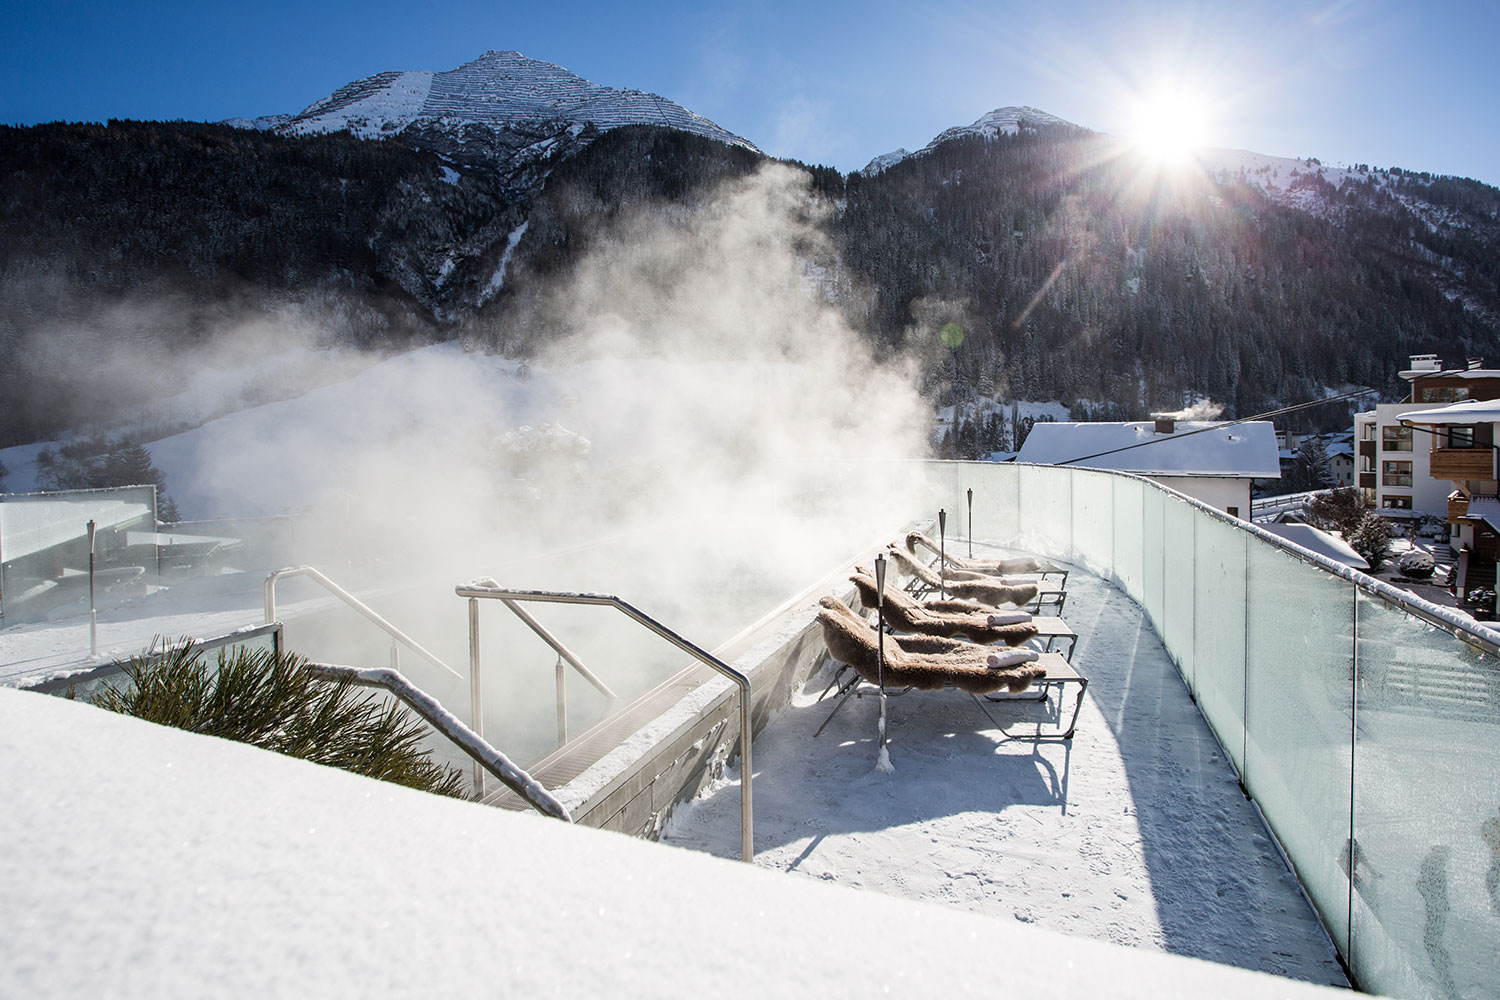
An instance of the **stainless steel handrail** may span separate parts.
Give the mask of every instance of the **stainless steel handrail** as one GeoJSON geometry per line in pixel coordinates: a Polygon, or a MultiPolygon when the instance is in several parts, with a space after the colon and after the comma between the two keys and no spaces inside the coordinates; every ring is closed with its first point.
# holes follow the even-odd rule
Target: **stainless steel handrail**
{"type": "Polygon", "coordinates": [[[314,676],[333,681],[346,680],[359,685],[384,689],[399,699],[474,760],[476,767],[482,767],[540,812],[571,823],[572,819],[566,807],[542,785],[421,689],[414,685],[398,671],[390,668],[360,668],[332,664],[308,663],[305,669],[314,676]]]}
{"type": "MultiPolygon", "coordinates": [[[[272,636],[272,651],[278,653],[283,649],[283,625],[278,621],[272,621],[261,625],[247,626],[208,638],[189,637],[151,649],[147,655],[160,657],[171,651],[189,645],[200,651],[207,651],[245,642],[267,635],[272,636]]],[[[100,679],[123,672],[130,659],[115,661],[75,673],[46,679],[35,684],[22,686],[23,690],[48,694],[58,693],[78,684],[100,679]]]]}
{"type": "MultiPolygon", "coordinates": [[[[463,676],[372,609],[310,565],[278,569],[269,574],[264,585],[266,622],[276,620],[275,584],[278,580],[294,576],[308,576],[339,599],[361,614],[376,626],[432,664],[447,672],[455,679],[463,681],[463,676]]],[[[393,645],[393,669],[399,669],[393,645]]]]}
{"type": "Polygon", "coordinates": [[[612,595],[508,589],[475,582],[455,587],[456,594],[469,600],[471,670],[474,677],[480,676],[478,599],[497,599],[515,610],[514,602],[524,602],[603,606],[613,607],[647,629],[734,682],[739,689],[739,709],[741,733],[741,779],[742,861],[753,862],[752,743],[752,711],[750,682],[747,676],[620,598],[612,595]]]}

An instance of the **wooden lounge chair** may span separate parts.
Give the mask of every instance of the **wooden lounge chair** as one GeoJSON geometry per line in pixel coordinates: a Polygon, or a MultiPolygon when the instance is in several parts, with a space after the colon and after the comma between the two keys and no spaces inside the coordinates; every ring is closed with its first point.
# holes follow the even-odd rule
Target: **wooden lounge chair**
{"type": "Polygon", "coordinates": [[[883,643],[885,659],[883,671],[878,662],[879,637],[874,626],[836,598],[827,595],[820,600],[819,620],[830,655],[853,669],[862,679],[878,685],[883,678],[886,687],[938,690],[951,685],[972,694],[989,694],[1005,689],[1018,694],[1046,675],[1046,668],[1036,664],[1039,654],[1032,650],[1003,650],[952,640],[946,652],[913,652],[894,636],[886,636],[883,643]]]}
{"type": "MultiPolygon", "coordinates": [[[[887,627],[900,632],[956,637],[983,644],[1002,642],[1012,645],[1035,639],[1034,647],[1048,652],[1059,651],[1070,661],[1079,635],[1058,616],[1034,615],[1026,611],[998,612],[991,608],[971,601],[953,600],[920,600],[889,584],[886,588],[885,617],[887,627]],[[1025,639],[1013,638],[1024,633],[1025,639]]],[[[867,569],[857,566],[851,581],[855,583],[862,607],[868,612],[876,607],[876,584],[873,576],[867,569]]],[[[902,640],[908,648],[912,648],[909,637],[902,640]]],[[[1059,592],[1053,596],[1061,600],[1066,595],[1059,592]]]]}
{"type": "MultiPolygon", "coordinates": [[[[839,701],[813,736],[818,736],[851,696],[865,683],[892,695],[909,689],[932,690],[953,686],[974,696],[982,694],[990,701],[1025,701],[1046,703],[1054,690],[1058,692],[1056,732],[1023,737],[1072,739],[1087,682],[1059,653],[1017,649],[998,650],[944,637],[884,637],[885,669],[879,667],[879,632],[866,619],[830,595],[821,599],[818,617],[830,656],[843,665],[822,697],[838,686],[839,701]],[[1062,691],[1069,684],[1078,686],[1078,696],[1070,719],[1064,727],[1062,691]],[[853,671],[853,677],[839,684],[845,666],[853,671]],[[931,652],[918,652],[917,645],[931,652]]],[[[976,703],[1003,733],[1007,730],[975,698],[976,703]]]]}
{"type": "Polygon", "coordinates": [[[1015,606],[1024,607],[1039,598],[1040,586],[1034,582],[1011,585],[990,580],[968,579],[957,580],[950,578],[945,581],[937,573],[899,547],[893,546],[888,553],[898,573],[918,580],[929,590],[943,590],[957,598],[970,600],[993,607],[1015,606]]]}
{"type": "MultiPolygon", "coordinates": [[[[887,586],[885,594],[885,619],[887,624],[898,631],[948,637],[961,637],[980,644],[1003,642],[1013,647],[1036,637],[1038,629],[1030,620],[1012,624],[990,625],[991,609],[972,602],[957,601],[921,602],[895,587],[887,586]]],[[[850,578],[857,588],[861,604],[867,609],[875,608],[879,596],[877,584],[873,576],[859,566],[850,578]]]]}
{"type": "Polygon", "coordinates": [[[967,558],[951,553],[944,553],[940,546],[922,532],[914,530],[905,535],[905,548],[915,557],[919,545],[929,550],[933,556],[944,555],[950,568],[994,574],[1012,574],[1039,573],[1050,566],[1033,557],[1021,556],[990,560],[967,558]]]}
{"type": "MultiPolygon", "coordinates": [[[[946,562],[950,579],[954,578],[955,573],[1008,576],[1036,574],[1043,584],[1051,583],[1060,589],[1066,589],[1068,570],[1032,556],[1017,556],[995,559],[969,558],[946,552],[929,537],[920,531],[912,530],[905,537],[905,548],[915,557],[919,545],[929,551],[934,558],[942,557],[946,562]]],[[[1024,581],[1010,580],[1011,585],[1024,581]]]]}

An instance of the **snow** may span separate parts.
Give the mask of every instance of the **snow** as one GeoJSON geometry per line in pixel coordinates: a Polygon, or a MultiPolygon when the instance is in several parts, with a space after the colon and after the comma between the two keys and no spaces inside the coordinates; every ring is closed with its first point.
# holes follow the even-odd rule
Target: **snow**
{"type": "Polygon", "coordinates": [[[507,268],[514,252],[529,225],[529,220],[523,223],[509,234],[499,265],[487,284],[481,291],[478,298],[478,304],[482,306],[489,301],[502,289],[507,268]]]}
{"type": "Polygon", "coordinates": [[[1119,423],[1036,423],[1017,456],[1017,462],[1039,464],[1067,464],[1087,468],[1111,469],[1147,475],[1232,477],[1237,478],[1276,478],[1281,475],[1273,424],[1265,421],[1251,421],[1230,425],[1216,425],[1210,422],[1178,421],[1172,434],[1156,433],[1152,421],[1119,423]],[[1082,461],[1076,460],[1104,452],[1115,452],[1082,461]]]}
{"type": "Polygon", "coordinates": [[[87,536],[87,524],[91,519],[100,530],[152,517],[150,504],[127,501],[106,495],[84,493],[70,495],[54,502],[29,502],[23,497],[13,497],[0,504],[0,526],[3,530],[4,546],[3,556],[7,563],[87,536]]]}
{"type": "Polygon", "coordinates": [[[1324,990],[1222,967],[1075,939],[947,908],[807,883],[731,862],[541,818],[440,798],[228,742],[158,727],[55,698],[0,689],[0,842],[7,844],[7,876],[0,884],[0,995],[24,997],[411,996],[504,995],[700,996],[715,983],[731,994],[749,989],[781,996],[911,995],[948,997],[992,991],[999,975],[1010,989],[1074,997],[1326,997],[1324,990]],[[858,946],[867,928],[885,928],[903,944],[872,957],[858,946]]]}
{"type": "Polygon", "coordinates": [[[423,110],[435,77],[434,73],[409,71],[382,74],[350,84],[301,112],[278,130],[298,134],[310,134],[345,131],[362,138],[379,138],[410,125],[423,110]]]}
{"type": "MultiPolygon", "coordinates": [[[[829,677],[816,675],[756,739],[755,820],[758,867],[990,916],[1001,924],[1025,923],[1075,936],[1202,958],[1320,983],[1344,984],[1335,952],[1160,643],[1137,605],[1101,579],[1076,568],[1069,575],[1068,621],[1081,635],[1072,663],[1090,682],[1073,742],[1034,742],[1024,738],[1044,712],[1036,705],[985,704],[991,720],[971,699],[955,692],[914,692],[888,699],[890,773],[882,773],[875,698],[851,699],[816,740],[812,735],[831,710],[831,701],[816,702],[829,677]]],[[[734,857],[738,843],[738,785],[725,782],[674,815],[663,836],[667,842],[734,857]]]]}
{"type": "Polygon", "coordinates": [[[953,127],[945,130],[915,153],[909,153],[903,148],[874,157],[861,172],[867,176],[874,176],[909,157],[926,155],[942,143],[958,138],[973,137],[992,139],[1001,134],[1017,135],[1023,123],[1030,125],[1072,125],[1065,120],[1035,108],[1009,106],[990,111],[970,125],[953,127]]]}
{"type": "MultiPolygon", "coordinates": [[[[530,59],[514,51],[491,51],[464,65],[445,72],[390,71],[350,83],[294,116],[277,130],[298,135],[344,131],[366,138],[381,138],[399,133],[412,126],[437,128],[461,140],[463,128],[471,124],[498,130],[533,123],[591,123],[602,131],[633,124],[664,125],[756,151],[755,145],[679,105],[658,95],[597,85],[551,63],[530,59]]],[[[533,153],[544,154],[555,138],[533,146],[533,153]]]]}
{"type": "Polygon", "coordinates": [[[1471,400],[1440,407],[1414,410],[1398,414],[1396,419],[1418,423],[1466,425],[1500,422],[1500,400],[1471,400]]]}
{"type": "Polygon", "coordinates": [[[1265,530],[1309,550],[1359,570],[1367,571],[1370,565],[1351,547],[1341,539],[1308,524],[1274,522],[1259,525],[1265,530]]]}

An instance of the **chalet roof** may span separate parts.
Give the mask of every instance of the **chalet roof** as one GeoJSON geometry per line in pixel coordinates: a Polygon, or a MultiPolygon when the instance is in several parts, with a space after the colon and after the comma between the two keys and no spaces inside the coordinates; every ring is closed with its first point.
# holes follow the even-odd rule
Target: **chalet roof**
{"type": "Polygon", "coordinates": [[[1500,400],[1471,400],[1434,408],[1412,410],[1398,414],[1397,419],[1406,422],[1436,425],[1440,424],[1469,425],[1496,422],[1500,422],[1500,400]]]}
{"type": "Polygon", "coordinates": [[[1114,423],[1038,423],[1032,428],[1016,458],[1019,463],[1060,464],[1161,476],[1237,478],[1280,478],[1280,465],[1274,427],[1270,421],[1250,421],[1236,424],[1189,421],[1177,422],[1174,433],[1157,433],[1153,421],[1114,423]]]}

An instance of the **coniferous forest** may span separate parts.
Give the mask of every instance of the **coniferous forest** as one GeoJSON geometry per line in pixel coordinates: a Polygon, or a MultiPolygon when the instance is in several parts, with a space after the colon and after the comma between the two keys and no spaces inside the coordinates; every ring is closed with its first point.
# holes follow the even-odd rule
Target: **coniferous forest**
{"type": "MultiPolygon", "coordinates": [[[[819,217],[836,260],[813,285],[884,353],[913,355],[935,406],[978,396],[1063,402],[1079,411],[1127,417],[1208,397],[1240,416],[1355,384],[1395,392],[1395,373],[1412,352],[1500,360],[1500,190],[1464,179],[1362,169],[1335,189],[1312,160],[1289,181],[1303,208],[1269,197],[1252,177],[1152,177],[1094,132],[1052,125],[992,139],[956,138],[872,176],[807,166],[808,191],[827,205],[819,217]],[[957,347],[940,341],[937,330],[954,322],[966,332],[957,347]]],[[[722,181],[754,172],[763,156],[674,130],[636,125],[590,135],[520,177],[458,163],[398,140],[359,140],[344,134],[298,137],[199,123],[113,122],[0,129],[0,395],[6,409],[0,446],[29,442],[110,418],[185,378],[180,359],[232,315],[313,315],[327,342],[386,351],[453,338],[517,355],[536,351],[555,333],[532,310],[542,290],[578,265],[603,221],[623,211],[661,211],[668,219],[692,216],[722,181]],[[108,369],[128,357],[142,375],[123,393],[108,369]]]]}

